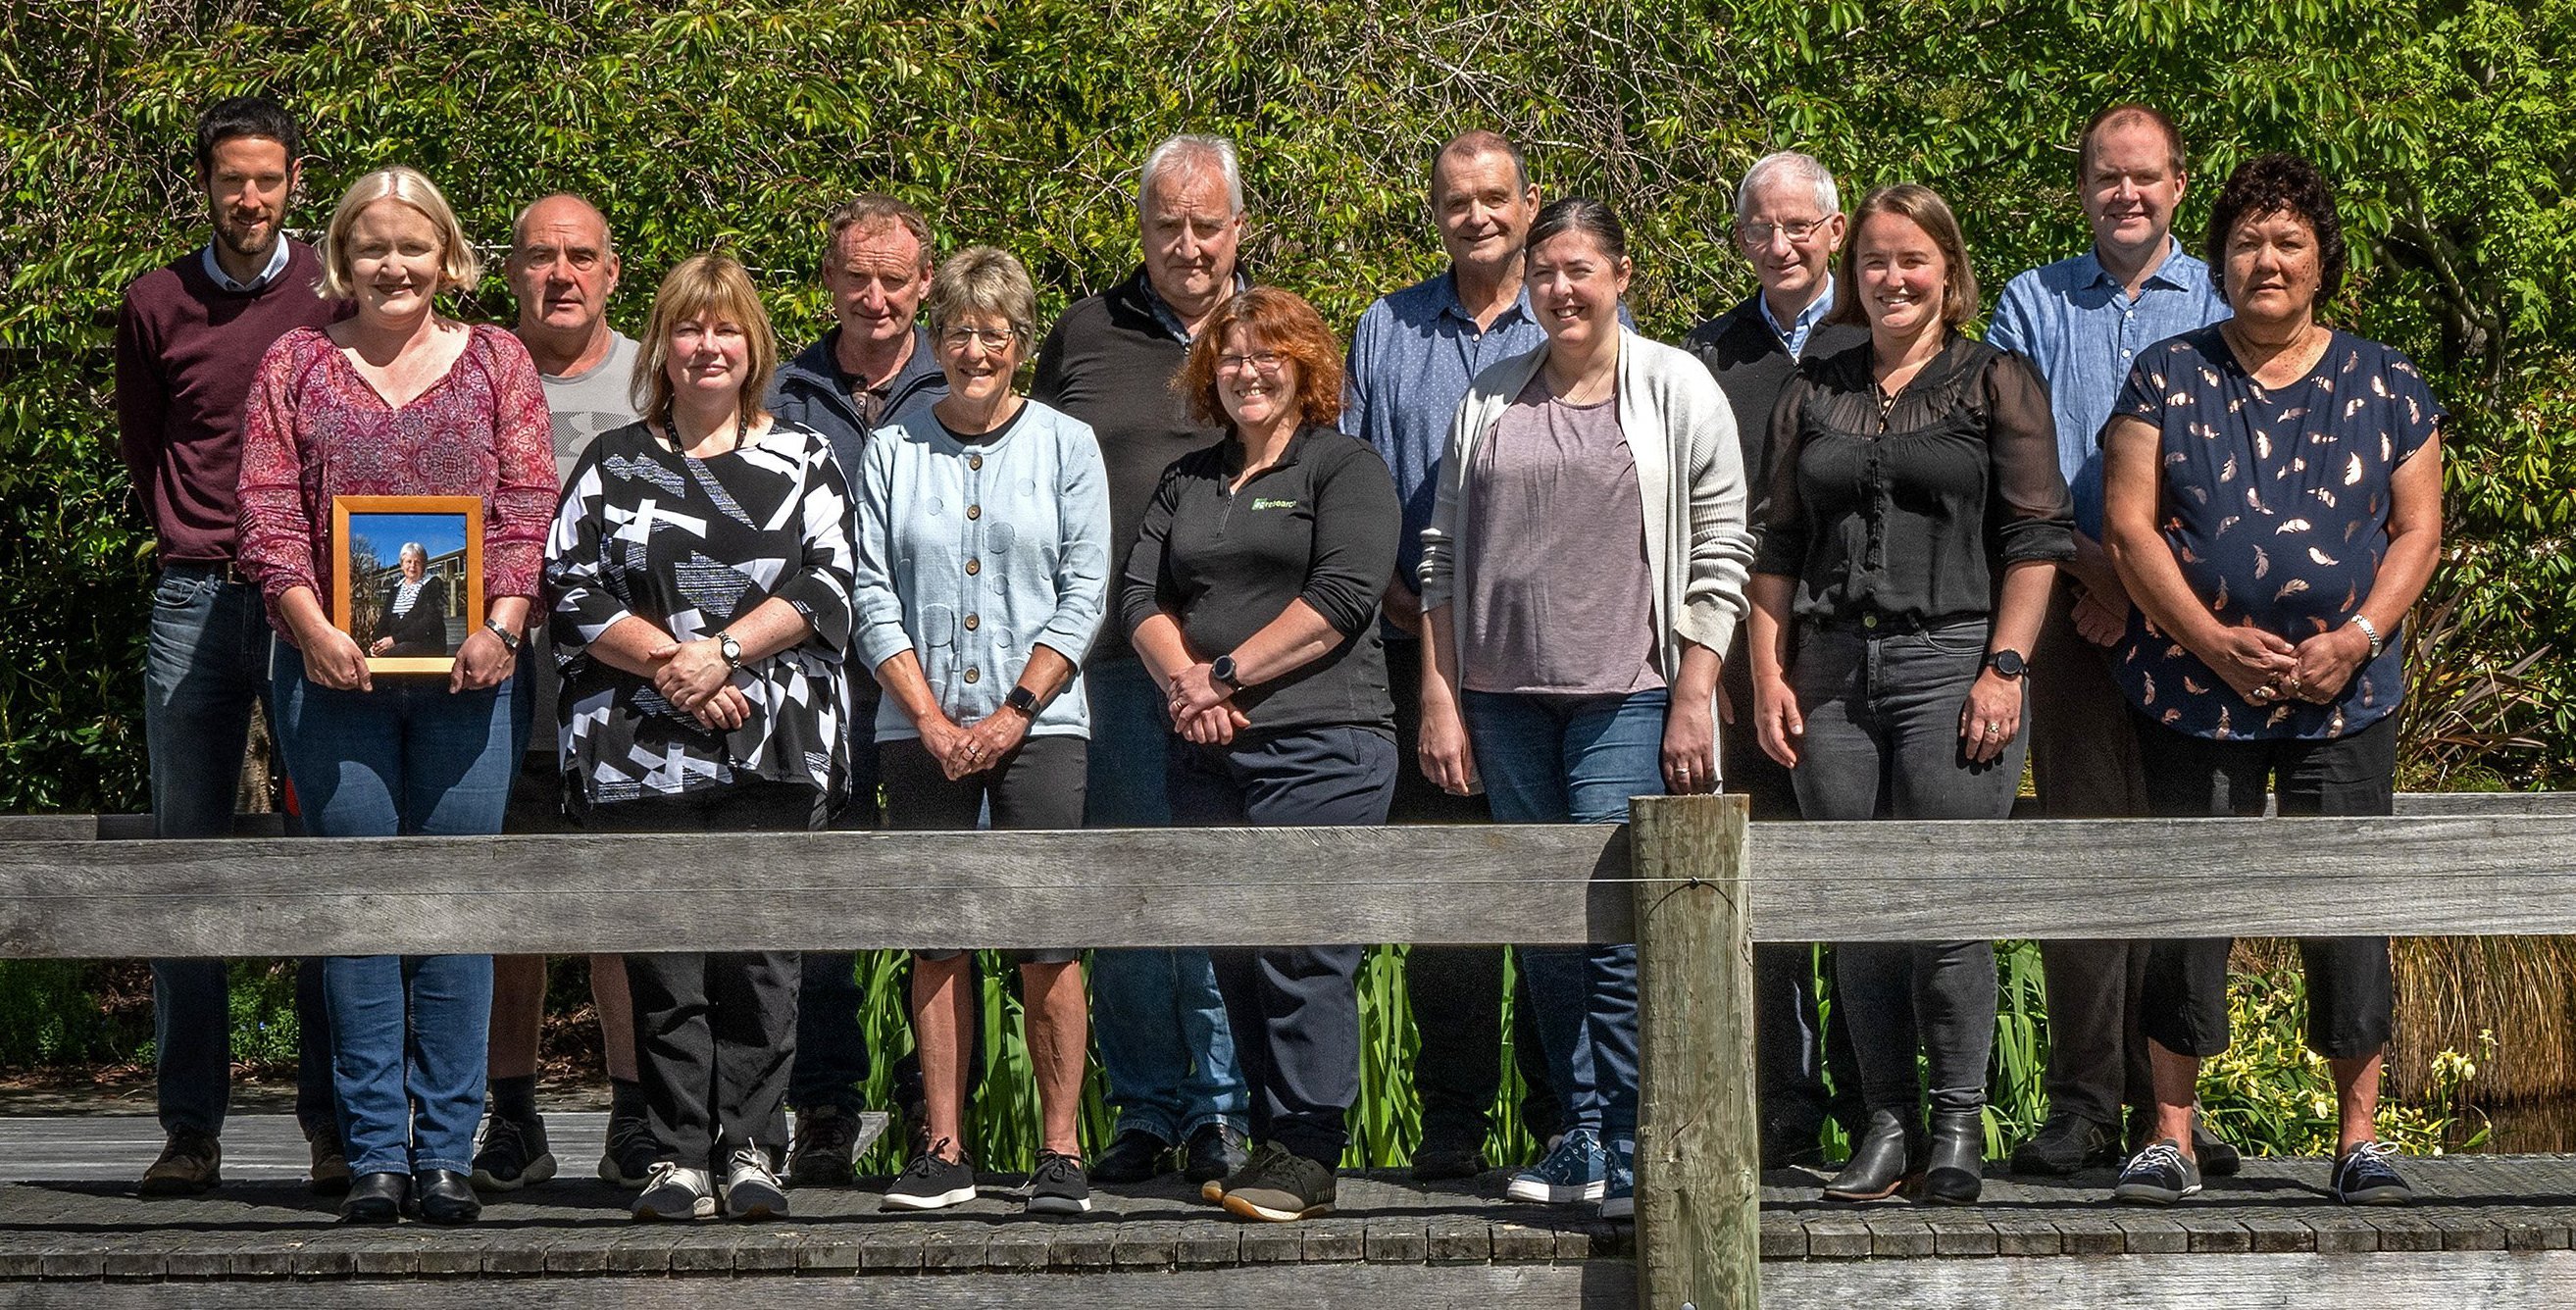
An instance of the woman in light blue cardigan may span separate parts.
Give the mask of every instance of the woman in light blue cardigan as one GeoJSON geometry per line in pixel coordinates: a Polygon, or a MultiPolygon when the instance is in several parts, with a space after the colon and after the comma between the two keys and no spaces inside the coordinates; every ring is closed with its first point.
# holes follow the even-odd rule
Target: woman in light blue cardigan
{"type": "MultiPolygon", "coordinates": [[[[856,643],[884,690],[874,732],[893,829],[972,829],[987,806],[995,829],[1070,829],[1082,826],[1089,722],[1079,669],[1106,611],[1110,511],[1103,463],[1090,427],[1013,391],[1012,381],[1035,336],[1033,287],[1023,265],[1001,250],[974,246],[942,263],[927,299],[933,341],[950,389],[947,398],[908,409],[871,437],[853,477],[857,502],[856,643]]],[[[884,1197],[887,1209],[934,1210],[972,1199],[976,1181],[960,1144],[975,1015],[971,952],[917,951],[912,974],[914,1019],[926,1104],[926,1150],[915,1156],[884,1197]]],[[[1014,953],[1024,984],[1028,1046],[1038,1088],[1043,1132],[1028,1210],[1072,1214],[1090,1208],[1076,1125],[1088,1038],[1086,998],[1076,950],[1014,953]]]]}

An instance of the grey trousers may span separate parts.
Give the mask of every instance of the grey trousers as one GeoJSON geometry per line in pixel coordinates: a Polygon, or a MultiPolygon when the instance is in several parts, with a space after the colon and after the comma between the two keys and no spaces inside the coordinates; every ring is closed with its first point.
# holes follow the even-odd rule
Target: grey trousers
{"type": "MultiPolygon", "coordinates": [[[[2111,677],[2108,652],[2080,638],[2073,623],[2075,585],[2061,573],[2031,659],[2030,759],[2041,812],[2047,818],[2137,818],[2150,812],[2139,746],[2125,697],[2111,677]]],[[[2040,942],[2048,1008],[2049,1064],[2045,1080],[2051,1116],[2077,1115],[2118,1131],[2124,1122],[2124,1106],[2145,1106],[2152,1101],[2146,1041],[2139,1026],[2150,941],[2086,939],[2040,942]]]]}

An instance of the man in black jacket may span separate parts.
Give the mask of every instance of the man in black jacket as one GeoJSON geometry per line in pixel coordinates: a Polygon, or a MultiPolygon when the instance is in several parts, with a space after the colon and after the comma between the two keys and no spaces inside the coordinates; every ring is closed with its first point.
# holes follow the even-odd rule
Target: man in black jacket
{"type": "MultiPolygon", "coordinates": [[[[821,279],[831,298],[837,324],[779,368],[767,403],[776,418],[812,429],[829,439],[845,472],[855,473],[867,437],[899,412],[944,397],[949,391],[929,334],[918,318],[933,272],[933,234],[925,217],[914,206],[880,193],[864,193],[831,212],[821,279]]],[[[862,1102],[858,1088],[869,1072],[869,1051],[857,1017],[861,998],[849,952],[807,952],[802,959],[797,1047],[788,1096],[797,1123],[787,1171],[797,1186],[850,1186],[862,1102]]],[[[835,826],[866,830],[880,825],[874,728],[879,691],[869,671],[852,665],[850,674],[851,791],[835,826]]],[[[908,1107],[919,1102],[918,1073],[908,1058],[897,1070],[897,1100],[908,1107]]]]}
{"type": "MultiPolygon", "coordinates": [[[[1765,157],[1748,170],[1737,191],[1735,236],[1760,281],[1756,294],[1691,332],[1682,343],[1709,367],[1734,410],[1750,492],[1749,517],[1758,523],[1770,487],[1769,446],[1774,405],[1802,358],[1823,356],[1867,341],[1865,328],[1824,323],[1835,299],[1832,263],[1847,233],[1834,179],[1821,163],[1803,153],[1783,152],[1765,157]]],[[[1822,1075],[1828,1035],[1837,1089],[1833,1107],[1848,1130],[1860,1127],[1857,1069],[1838,1018],[1829,1035],[1818,1032],[1812,949],[1804,944],[1766,944],[1756,949],[1757,1077],[1764,1168],[1820,1163],[1819,1133],[1829,1107],[1822,1075]]],[[[1752,694],[1743,628],[1723,662],[1721,710],[1731,730],[1721,730],[1723,789],[1749,795],[1757,819],[1795,819],[1800,815],[1788,772],[1760,750],[1751,727],[1752,694]]]]}

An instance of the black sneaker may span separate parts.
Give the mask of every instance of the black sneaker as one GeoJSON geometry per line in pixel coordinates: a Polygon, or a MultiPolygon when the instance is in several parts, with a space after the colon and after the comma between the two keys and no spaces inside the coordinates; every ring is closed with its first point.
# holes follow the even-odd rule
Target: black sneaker
{"type": "Polygon", "coordinates": [[[860,1118],[836,1105],[818,1105],[797,1111],[794,1140],[788,1156],[788,1180],[795,1187],[846,1187],[854,1185],[854,1151],[860,1132],[860,1118]]]}
{"type": "Polygon", "coordinates": [[[1227,1191],[1235,1187],[1247,1185],[1269,1168],[1271,1155],[1283,1153],[1285,1149],[1269,1142],[1253,1149],[1241,1166],[1224,1177],[1203,1182],[1200,1191],[1201,1198],[1211,1204],[1221,1204],[1227,1191]]]}
{"type": "Polygon", "coordinates": [[[1273,1222],[1289,1222],[1333,1213],[1337,1180],[1333,1169],[1281,1149],[1272,1148],[1263,1156],[1263,1166],[1254,1176],[1225,1191],[1221,1203],[1227,1211],[1244,1218],[1273,1222]]]}
{"type": "Polygon", "coordinates": [[[2071,1114],[2052,1114],[2036,1134],[2013,1150],[2008,1169],[2015,1174],[2063,1177],[2093,1166],[2120,1163],[2120,1143],[2111,1129],[2084,1116],[2071,1114]]]}
{"type": "Polygon", "coordinates": [[[557,1171],[557,1160],[549,1151],[542,1116],[533,1116],[524,1122],[496,1112],[486,1117],[480,1148],[472,1160],[472,1188],[487,1192],[506,1192],[553,1179],[557,1171]]]}
{"type": "Polygon", "coordinates": [[[2361,1142],[2335,1161],[2330,1187],[2335,1200],[2348,1205],[2395,1206],[2409,1204],[2413,1198],[2411,1187],[2395,1170],[2389,1158],[2395,1154],[2395,1148],[2381,1142],[2361,1142]]]}
{"type": "Polygon", "coordinates": [[[2201,1171],[2173,1139],[2167,1138],[2150,1143],[2123,1167],[2113,1192],[2115,1200],[2145,1204],[2171,1204],[2202,1191],[2201,1171]]]}
{"type": "Polygon", "coordinates": [[[977,1193],[971,1164],[961,1154],[958,1160],[942,1160],[937,1153],[937,1148],[952,1145],[944,1137],[930,1150],[916,1155],[888,1189],[881,1202],[881,1209],[923,1211],[947,1208],[972,1200],[977,1193]]]}
{"type": "Polygon", "coordinates": [[[1433,1182],[1474,1177],[1484,1172],[1485,1164],[1480,1144],[1435,1143],[1427,1142],[1412,1154],[1411,1173],[1416,1182],[1433,1182]]]}
{"type": "Polygon", "coordinates": [[[1219,1122],[1203,1126],[1191,1135],[1183,1151],[1182,1174],[1187,1181],[1202,1183],[1231,1175],[1240,1169],[1248,1158],[1244,1134],[1226,1123],[1219,1122]]]}
{"type": "Polygon", "coordinates": [[[607,1124],[603,1149],[597,1172],[602,1181],[621,1187],[642,1188],[650,1180],[653,1166],[662,1154],[641,1107],[613,1109],[607,1124]]]}
{"type": "Polygon", "coordinates": [[[1026,1213],[1036,1214],[1076,1214],[1089,1211],[1092,1206],[1082,1164],[1077,1157],[1053,1152],[1041,1152],[1030,1180],[1030,1194],[1025,1206],[1026,1213]]]}
{"type": "Polygon", "coordinates": [[[1164,1163],[1171,1150],[1171,1145],[1157,1134],[1138,1129],[1120,1131],[1093,1162],[1089,1173],[1092,1180],[1111,1185],[1128,1185],[1144,1182],[1165,1172],[1164,1163]]]}

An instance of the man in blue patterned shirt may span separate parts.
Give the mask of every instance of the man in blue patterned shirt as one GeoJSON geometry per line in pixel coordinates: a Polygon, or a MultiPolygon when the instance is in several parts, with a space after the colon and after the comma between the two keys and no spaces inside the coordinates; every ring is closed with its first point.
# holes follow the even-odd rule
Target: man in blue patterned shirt
{"type": "MultiPolygon", "coordinates": [[[[1495,132],[1470,130],[1445,144],[1432,161],[1430,207],[1450,267],[1370,305],[1355,328],[1348,359],[1341,430],[1374,446],[1393,473],[1402,513],[1397,570],[1384,595],[1386,658],[1400,753],[1396,796],[1390,818],[1396,822],[1481,822],[1487,818],[1483,797],[1452,797],[1430,783],[1419,768],[1421,624],[1417,569],[1452,420],[1474,377],[1487,367],[1546,344],[1523,287],[1523,243],[1541,203],[1520,150],[1495,132]]],[[[1500,1077],[1501,946],[1417,947],[1407,957],[1408,990],[1422,1044],[1415,1077],[1423,1098],[1423,1137],[1413,1156],[1416,1176],[1429,1181],[1482,1172],[1481,1150],[1500,1077]]],[[[1546,1124],[1531,1125],[1544,1141],[1546,1124]]]]}
{"type": "MultiPolygon", "coordinates": [[[[2204,262],[2183,251],[2169,229],[2187,184],[2183,143],[2169,118],[2149,106],[2126,102],[2105,108],[2086,126],[2078,151],[2079,191],[2095,244],[2084,254],[2023,273],[2006,286],[1985,339],[2031,358],[2049,387],[2061,465],[2075,501],[2078,556],[2064,568],[2032,657],[2031,761],[2042,811],[2051,818],[2116,817],[2147,814],[2144,777],[2123,697],[2111,678],[2105,650],[2126,631],[2131,604],[2103,547],[2103,459],[2097,440],[2136,358],[2157,342],[2229,316],[2204,262]]],[[[2011,1158],[2014,1172],[2060,1175],[2122,1159],[2124,1107],[2146,1106],[2152,1098],[2137,1010],[2149,942],[2090,940],[2041,943],[2053,1039],[2048,1075],[2049,1119],[2011,1158]]],[[[2202,1130],[2195,1134],[2204,1172],[2232,1172],[2235,1152],[2202,1130]]]]}

